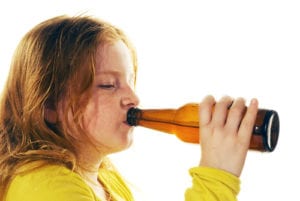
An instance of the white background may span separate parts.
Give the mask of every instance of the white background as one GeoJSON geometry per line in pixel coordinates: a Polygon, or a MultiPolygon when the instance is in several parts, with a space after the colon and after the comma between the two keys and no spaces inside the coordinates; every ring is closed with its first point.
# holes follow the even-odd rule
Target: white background
{"type": "MultiPolygon", "coordinates": [[[[248,100],[255,96],[260,102],[260,107],[278,110],[281,122],[279,143],[274,153],[262,153],[250,151],[241,178],[241,191],[239,195],[239,201],[266,200],[300,200],[298,183],[300,178],[299,152],[299,108],[300,98],[299,94],[300,36],[300,7],[296,1],[286,0],[219,1],[161,0],[129,0],[125,1],[119,0],[57,0],[41,1],[3,0],[0,4],[0,88],[5,80],[13,51],[20,39],[28,30],[41,21],[54,16],[64,14],[74,15],[84,13],[104,19],[122,28],[129,36],[137,48],[139,59],[139,68],[137,92],[141,101],[141,107],[147,108],[166,107],[177,107],[187,102],[201,101],[204,96],[211,94],[218,98],[223,95],[242,96],[248,100]]],[[[128,150],[111,157],[121,172],[132,184],[132,189],[137,195],[137,200],[178,201],[184,200],[184,190],[190,185],[189,168],[198,164],[200,157],[200,149],[198,145],[185,144],[173,136],[141,128],[136,128],[134,145],[128,150]]]]}

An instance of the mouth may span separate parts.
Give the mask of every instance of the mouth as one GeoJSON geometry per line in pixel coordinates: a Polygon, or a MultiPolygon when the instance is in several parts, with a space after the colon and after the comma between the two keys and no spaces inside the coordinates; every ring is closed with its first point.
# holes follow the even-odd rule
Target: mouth
{"type": "Polygon", "coordinates": [[[123,121],[124,125],[125,123],[126,125],[131,127],[128,123],[127,121],[123,121]]]}

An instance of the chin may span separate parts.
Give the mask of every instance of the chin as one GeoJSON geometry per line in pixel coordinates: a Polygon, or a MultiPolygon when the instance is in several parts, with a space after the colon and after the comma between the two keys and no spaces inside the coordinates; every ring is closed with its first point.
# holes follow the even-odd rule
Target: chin
{"type": "Polygon", "coordinates": [[[126,138],[122,138],[117,144],[118,145],[112,146],[115,148],[111,149],[114,151],[112,151],[113,153],[120,152],[126,150],[131,147],[131,146],[133,143],[133,137],[131,133],[127,135],[126,138]]]}

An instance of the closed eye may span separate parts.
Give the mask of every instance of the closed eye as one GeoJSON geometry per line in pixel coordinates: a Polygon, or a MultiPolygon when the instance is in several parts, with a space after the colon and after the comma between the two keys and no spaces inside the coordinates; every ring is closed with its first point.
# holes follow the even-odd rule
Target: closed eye
{"type": "Polygon", "coordinates": [[[114,89],[115,87],[115,85],[111,84],[104,84],[102,85],[98,85],[99,88],[106,89],[114,89]]]}

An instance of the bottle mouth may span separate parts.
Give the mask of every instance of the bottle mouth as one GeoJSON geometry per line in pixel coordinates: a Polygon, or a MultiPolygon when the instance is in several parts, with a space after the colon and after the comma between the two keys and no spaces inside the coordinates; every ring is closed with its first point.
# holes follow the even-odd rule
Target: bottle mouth
{"type": "Polygon", "coordinates": [[[137,117],[139,112],[140,112],[140,109],[136,108],[130,108],[127,113],[127,118],[126,120],[128,125],[133,126],[137,126],[138,122],[138,121],[137,117]]]}
{"type": "Polygon", "coordinates": [[[273,111],[269,118],[269,122],[267,129],[267,139],[265,143],[268,150],[269,151],[273,151],[276,147],[278,141],[279,135],[280,126],[279,125],[279,118],[278,114],[274,111],[273,111]]]}

